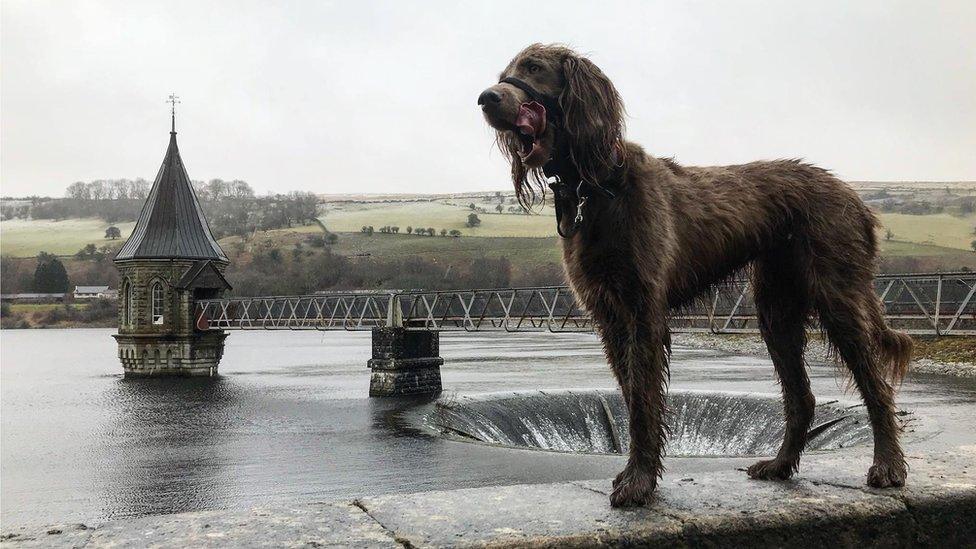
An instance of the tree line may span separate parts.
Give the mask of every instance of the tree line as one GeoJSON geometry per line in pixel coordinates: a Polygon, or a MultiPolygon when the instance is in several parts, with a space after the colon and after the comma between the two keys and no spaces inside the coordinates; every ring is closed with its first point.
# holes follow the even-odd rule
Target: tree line
{"type": "MultiPolygon", "coordinates": [[[[277,229],[313,223],[318,213],[318,198],[314,193],[301,191],[257,196],[247,181],[212,179],[206,182],[192,181],[194,190],[208,220],[215,237],[238,236],[245,239],[256,230],[277,229]]],[[[1,219],[24,218],[60,220],[72,218],[97,217],[109,223],[134,221],[138,216],[152,186],[144,179],[116,179],[73,183],[67,187],[64,198],[30,197],[21,201],[5,203],[0,211],[1,219]]]]}
{"type": "Polygon", "coordinates": [[[953,215],[966,216],[976,213],[976,196],[966,195],[956,195],[947,187],[944,195],[936,196],[930,194],[919,197],[912,195],[895,195],[890,193],[885,189],[865,194],[864,199],[881,211],[887,213],[898,213],[910,215],[927,215],[945,213],[953,215]]]}
{"type": "MultiPolygon", "coordinates": [[[[440,229],[439,233],[435,228],[431,227],[426,228],[407,226],[405,230],[405,234],[410,234],[422,236],[434,236],[438,234],[443,237],[458,237],[462,236],[461,231],[454,229],[450,230],[446,229],[440,229]]],[[[376,232],[383,234],[400,234],[400,226],[383,226],[377,230],[371,225],[361,227],[361,232],[371,237],[376,232]]]]}
{"type": "Polygon", "coordinates": [[[87,246],[76,254],[74,260],[65,260],[47,252],[40,252],[36,258],[14,258],[5,255],[0,257],[0,285],[4,293],[66,293],[75,285],[107,285],[116,289],[118,281],[118,273],[112,261],[114,250],[98,249],[89,249],[87,246]]]}

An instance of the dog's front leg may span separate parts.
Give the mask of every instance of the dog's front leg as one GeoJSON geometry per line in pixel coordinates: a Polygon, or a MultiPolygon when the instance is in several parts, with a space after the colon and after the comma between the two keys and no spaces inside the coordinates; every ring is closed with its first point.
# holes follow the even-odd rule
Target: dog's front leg
{"type": "Polygon", "coordinates": [[[627,465],[614,481],[614,489],[610,497],[612,506],[617,507],[644,505],[649,502],[663,471],[662,460],[666,439],[665,414],[665,392],[668,373],[668,358],[669,336],[663,314],[659,319],[625,321],[620,318],[603,329],[604,345],[620,384],[629,413],[630,450],[627,465]]]}

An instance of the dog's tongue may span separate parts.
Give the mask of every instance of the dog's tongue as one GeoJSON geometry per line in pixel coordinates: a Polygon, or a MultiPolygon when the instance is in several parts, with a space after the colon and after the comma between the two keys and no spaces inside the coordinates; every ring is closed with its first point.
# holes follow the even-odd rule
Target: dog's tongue
{"type": "Polygon", "coordinates": [[[520,130],[522,134],[532,136],[539,136],[545,131],[546,125],[546,110],[540,103],[534,102],[524,103],[520,105],[518,114],[515,121],[515,126],[520,130]]]}

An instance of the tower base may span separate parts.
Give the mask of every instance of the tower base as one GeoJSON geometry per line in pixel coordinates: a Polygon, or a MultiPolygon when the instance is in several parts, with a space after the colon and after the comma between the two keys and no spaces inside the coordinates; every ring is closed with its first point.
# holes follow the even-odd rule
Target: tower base
{"type": "Polygon", "coordinates": [[[443,360],[439,355],[439,333],[434,331],[408,331],[400,327],[393,328],[375,328],[372,333],[372,358],[367,363],[372,371],[369,392],[370,397],[389,396],[431,395],[440,393],[442,389],[440,370],[443,360]]]}
{"type": "Polygon", "coordinates": [[[203,376],[213,376],[217,374],[218,366],[223,353],[226,334],[217,330],[188,336],[164,335],[114,335],[119,347],[119,356],[126,378],[157,377],[167,376],[178,377],[203,376]]]}

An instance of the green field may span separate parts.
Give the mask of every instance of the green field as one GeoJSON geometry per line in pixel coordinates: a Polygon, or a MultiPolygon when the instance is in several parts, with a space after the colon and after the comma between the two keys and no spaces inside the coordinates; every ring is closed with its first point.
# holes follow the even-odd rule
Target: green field
{"type": "MultiPolygon", "coordinates": [[[[401,226],[401,235],[375,234],[371,237],[343,234],[336,251],[346,254],[373,254],[383,257],[396,257],[417,254],[439,257],[446,261],[465,255],[478,254],[509,257],[513,262],[558,262],[560,258],[557,241],[554,237],[554,218],[549,208],[537,216],[479,214],[483,225],[475,230],[463,226],[470,209],[444,201],[416,202],[354,204],[336,204],[320,218],[331,231],[357,233],[363,225],[373,225],[375,229],[387,224],[401,226]],[[465,236],[460,239],[449,239],[409,236],[403,234],[407,225],[461,230],[465,236]],[[472,236],[503,237],[509,238],[471,238],[472,236]]],[[[970,251],[969,242],[976,237],[970,234],[976,221],[976,216],[956,217],[946,214],[918,216],[899,214],[881,214],[882,222],[891,227],[895,234],[892,240],[881,240],[881,253],[887,257],[915,257],[923,260],[923,265],[934,269],[968,267],[976,267],[976,255],[970,251]]],[[[477,207],[490,208],[492,204],[476,202],[477,207]]],[[[318,230],[315,226],[297,229],[305,231],[318,230]]]]}
{"type": "MultiPolygon", "coordinates": [[[[339,233],[339,238],[334,248],[336,253],[353,257],[366,257],[371,256],[394,260],[412,257],[421,257],[449,264],[480,257],[498,258],[503,256],[523,268],[531,268],[541,264],[561,262],[561,250],[556,237],[477,237],[465,236],[458,238],[435,236],[399,235],[374,233],[371,237],[360,232],[348,233],[339,233]]],[[[304,239],[306,231],[287,230],[264,231],[246,244],[241,244],[240,239],[228,238],[220,240],[221,247],[229,253],[252,250],[262,247],[290,247],[304,239]]]]}
{"type": "MultiPolygon", "coordinates": [[[[403,233],[407,226],[441,229],[456,229],[469,236],[517,237],[543,237],[556,236],[552,208],[541,210],[539,215],[488,214],[478,213],[483,224],[475,229],[464,226],[470,209],[444,201],[427,202],[416,202],[353,204],[332,204],[320,218],[332,232],[357,232],[364,226],[372,225],[375,229],[387,225],[397,225],[403,233]]],[[[976,216],[959,217],[948,214],[916,215],[885,213],[879,216],[884,226],[894,233],[894,240],[939,248],[970,251],[972,242],[976,237],[973,232],[976,227],[976,216]]],[[[925,255],[944,255],[949,252],[932,249],[922,249],[925,255]]],[[[489,210],[495,205],[488,203],[475,204],[489,210]]],[[[901,255],[906,247],[892,246],[901,255]]],[[[315,226],[297,230],[316,230],[315,226]]]]}
{"type": "Polygon", "coordinates": [[[976,237],[973,232],[976,227],[976,216],[968,216],[962,217],[946,214],[920,215],[911,215],[895,213],[883,213],[879,216],[885,227],[894,233],[893,239],[903,241],[971,251],[971,243],[976,237]]]}
{"type": "Polygon", "coordinates": [[[479,257],[506,257],[512,262],[526,268],[545,263],[558,263],[561,259],[561,250],[557,239],[553,237],[540,238],[522,237],[463,237],[459,238],[393,235],[378,235],[368,236],[357,233],[341,234],[335,250],[344,255],[370,254],[386,259],[396,259],[414,256],[423,256],[450,264],[461,260],[479,257]]]}
{"type": "MultiPolygon", "coordinates": [[[[479,213],[480,227],[470,228],[465,225],[470,210],[467,206],[471,198],[422,201],[365,203],[333,202],[326,204],[320,218],[330,231],[343,233],[337,248],[340,253],[351,255],[373,254],[385,257],[397,257],[415,254],[433,254],[446,259],[483,254],[494,256],[505,255],[514,261],[541,262],[560,261],[555,236],[555,221],[550,207],[535,215],[479,213]],[[460,239],[406,235],[407,226],[461,231],[463,235],[460,239]],[[401,227],[398,235],[379,234],[378,229],[388,224],[401,227]],[[358,234],[362,226],[372,225],[376,231],[372,237],[358,234]]],[[[920,216],[886,213],[880,215],[882,222],[895,233],[891,241],[882,240],[882,254],[891,257],[940,257],[968,264],[973,229],[976,224],[976,216],[958,217],[946,214],[920,216]]],[[[17,257],[34,257],[39,251],[71,256],[90,242],[98,246],[121,243],[104,239],[104,232],[109,223],[96,219],[76,219],[63,221],[25,220],[0,221],[0,253],[17,257]]],[[[248,246],[270,240],[292,245],[305,234],[321,231],[316,224],[259,233],[248,246]]],[[[239,245],[240,238],[227,238],[220,241],[229,252],[239,245]]],[[[474,198],[477,207],[491,210],[498,203],[474,198]]],[[[125,237],[132,230],[133,222],[116,224],[125,237]]]]}
{"type": "MultiPolygon", "coordinates": [[[[373,256],[388,259],[399,259],[416,256],[452,264],[458,261],[480,257],[506,257],[515,264],[527,269],[546,263],[560,263],[561,251],[557,237],[474,237],[466,236],[459,238],[432,237],[400,234],[396,235],[375,233],[371,236],[359,232],[338,234],[339,239],[334,248],[338,254],[355,257],[373,256]]],[[[922,261],[920,268],[935,270],[953,270],[963,267],[976,268],[976,254],[958,249],[892,240],[881,242],[881,256],[893,258],[916,258],[922,261]]],[[[265,247],[289,248],[306,239],[308,233],[287,229],[261,233],[246,244],[241,244],[239,239],[229,238],[220,241],[222,247],[230,254],[265,247]]]]}
{"type": "Polygon", "coordinates": [[[955,248],[895,240],[887,241],[883,240],[879,243],[882,256],[899,257],[913,256],[922,257],[962,256],[965,257],[972,256],[976,259],[976,254],[955,248]]]}
{"type": "Polygon", "coordinates": [[[59,255],[73,255],[86,245],[92,243],[99,247],[109,244],[117,245],[128,237],[134,225],[133,221],[115,224],[120,230],[123,238],[115,241],[104,238],[105,231],[111,224],[99,219],[84,218],[59,221],[14,219],[0,222],[0,253],[16,257],[32,257],[43,251],[59,255]]]}
{"type": "MultiPolygon", "coordinates": [[[[441,229],[461,231],[463,235],[490,237],[541,237],[556,236],[554,216],[550,208],[543,209],[537,215],[478,213],[481,223],[478,227],[470,228],[465,225],[469,214],[473,212],[465,206],[457,205],[442,201],[423,202],[357,203],[330,203],[320,218],[329,230],[335,232],[357,232],[364,226],[372,226],[377,230],[383,226],[399,226],[402,234],[409,227],[432,227],[439,233],[441,229]]],[[[475,204],[492,212],[497,204],[479,203],[475,204]]],[[[506,209],[512,205],[503,204],[506,209]]]]}
{"type": "MultiPolygon", "coordinates": [[[[25,314],[45,312],[60,308],[64,308],[67,304],[55,303],[31,304],[16,303],[9,306],[12,313],[20,313],[25,314]]],[[[66,306],[76,309],[82,309],[86,305],[79,303],[73,303],[66,306]]]]}

